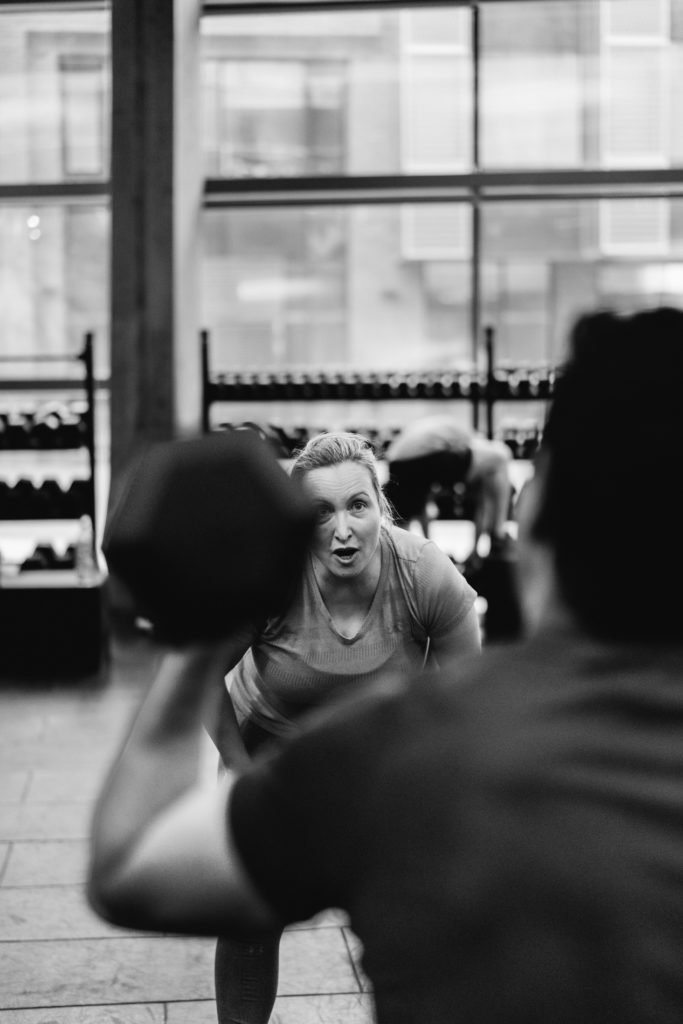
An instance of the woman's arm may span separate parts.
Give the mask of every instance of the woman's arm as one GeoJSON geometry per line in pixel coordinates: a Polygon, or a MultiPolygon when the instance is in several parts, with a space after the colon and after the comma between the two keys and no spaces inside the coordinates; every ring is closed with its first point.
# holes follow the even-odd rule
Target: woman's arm
{"type": "Polygon", "coordinates": [[[229,654],[229,644],[215,644],[167,652],[98,799],[92,827],[88,888],[90,902],[99,914],[114,923],[128,927],[215,935],[234,926],[250,929],[267,928],[275,924],[272,913],[250,881],[231,842],[227,813],[229,796],[235,776],[230,772],[218,787],[202,785],[198,778],[203,717],[208,720],[219,711],[220,700],[216,680],[229,654]]]}
{"type": "Polygon", "coordinates": [[[418,603],[430,643],[430,653],[440,665],[454,658],[460,659],[481,653],[481,636],[478,613],[475,604],[476,594],[449,558],[434,544],[427,544],[422,552],[416,568],[416,590],[418,603]]]}
{"type": "Polygon", "coordinates": [[[430,639],[431,649],[436,658],[438,664],[442,664],[453,658],[465,658],[471,655],[478,655],[481,651],[481,634],[479,622],[479,616],[474,604],[465,615],[452,627],[447,632],[433,635],[430,639]]]}
{"type": "Polygon", "coordinates": [[[204,726],[218,751],[222,764],[237,771],[244,770],[249,765],[250,759],[243,744],[233,704],[225,682],[225,676],[239,661],[257,637],[257,632],[252,629],[244,629],[223,644],[225,661],[218,669],[216,676],[216,685],[218,689],[216,706],[210,706],[209,712],[204,718],[204,726]]]}

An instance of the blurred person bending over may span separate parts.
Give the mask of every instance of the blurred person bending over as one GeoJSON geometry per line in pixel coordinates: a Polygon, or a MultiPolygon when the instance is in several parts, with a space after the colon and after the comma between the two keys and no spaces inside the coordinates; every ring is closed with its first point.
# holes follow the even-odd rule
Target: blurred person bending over
{"type": "Polygon", "coordinates": [[[452,491],[457,484],[464,484],[473,502],[475,535],[472,556],[476,557],[479,539],[488,535],[491,556],[508,556],[514,546],[506,529],[512,494],[509,466],[512,456],[509,448],[504,442],[487,439],[476,432],[466,429],[452,416],[446,413],[424,417],[408,423],[391,443],[386,452],[389,475],[384,491],[395,511],[398,524],[406,528],[414,521],[418,521],[425,536],[429,535],[429,507],[436,493],[452,491]]]}
{"type": "Polygon", "coordinates": [[[133,928],[205,934],[271,931],[330,907],[343,908],[360,940],[380,1024],[680,1024],[683,1019],[683,644],[680,595],[668,585],[683,573],[676,466],[683,440],[683,313],[662,308],[626,318],[604,313],[583,317],[572,332],[570,357],[559,379],[533,476],[519,500],[519,578],[527,626],[520,644],[484,651],[464,680],[454,667],[417,682],[409,676],[308,723],[300,736],[240,774],[228,771],[217,792],[196,787],[202,712],[215,696],[212,667],[225,657],[220,645],[176,651],[165,663],[100,794],[93,826],[89,884],[91,904],[108,920],[133,928]],[[652,501],[633,500],[643,483],[653,485],[652,501]],[[662,537],[661,557],[652,557],[652,538],[662,537]]]}

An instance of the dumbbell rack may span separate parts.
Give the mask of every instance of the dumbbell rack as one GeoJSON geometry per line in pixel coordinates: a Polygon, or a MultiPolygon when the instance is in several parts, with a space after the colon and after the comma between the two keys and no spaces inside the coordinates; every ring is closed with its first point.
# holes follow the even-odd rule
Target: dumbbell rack
{"type": "MultiPolygon", "coordinates": [[[[496,367],[494,329],[488,326],[484,331],[486,365],[484,369],[454,371],[353,373],[239,371],[213,373],[210,367],[208,330],[201,331],[202,427],[204,434],[212,430],[210,410],[214,403],[241,403],[331,401],[364,401],[389,402],[398,400],[463,401],[472,404],[474,424],[478,424],[480,407],[484,409],[486,421],[485,432],[490,439],[494,436],[494,408],[497,402],[547,402],[552,398],[557,371],[552,367],[496,367]]],[[[501,436],[510,448],[514,458],[527,461],[532,458],[540,438],[541,430],[520,430],[501,436]]],[[[283,455],[292,456],[288,448],[300,447],[307,438],[302,434],[289,438],[275,428],[275,440],[284,448],[283,455]]],[[[382,444],[378,444],[378,455],[382,455],[382,444]]]]}
{"type": "Polygon", "coordinates": [[[105,577],[96,560],[87,574],[77,568],[78,524],[82,516],[88,516],[96,533],[93,335],[87,334],[80,354],[32,356],[7,354],[0,357],[0,372],[4,365],[37,365],[42,371],[40,376],[27,379],[7,374],[0,379],[0,394],[32,393],[32,412],[9,413],[0,408],[0,446],[17,464],[39,462],[41,469],[64,474],[65,462],[70,476],[75,462],[79,471],[65,491],[53,477],[45,477],[40,484],[23,476],[11,485],[6,477],[0,478],[0,535],[7,541],[36,543],[32,555],[18,562],[3,556],[0,565],[0,620],[3,625],[3,654],[0,664],[1,675],[22,678],[35,675],[92,674],[99,668],[105,647],[103,587],[105,577]],[[35,392],[73,393],[81,410],[74,414],[65,401],[58,404],[72,414],[63,418],[55,410],[55,403],[36,403],[35,392]],[[45,376],[45,365],[69,367],[67,377],[45,376]],[[70,541],[61,555],[53,545],[70,541]]]}

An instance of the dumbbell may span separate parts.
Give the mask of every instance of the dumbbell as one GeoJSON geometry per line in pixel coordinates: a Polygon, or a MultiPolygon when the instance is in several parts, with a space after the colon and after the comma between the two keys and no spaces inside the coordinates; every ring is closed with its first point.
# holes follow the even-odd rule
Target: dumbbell
{"type": "Polygon", "coordinates": [[[217,432],[198,438],[150,444],[126,469],[105,523],[102,548],[111,579],[121,583],[132,599],[137,614],[151,621],[159,638],[175,644],[227,637],[234,626],[248,622],[259,624],[282,609],[300,573],[313,529],[313,510],[300,487],[279,464],[271,446],[253,431],[217,432]]]}

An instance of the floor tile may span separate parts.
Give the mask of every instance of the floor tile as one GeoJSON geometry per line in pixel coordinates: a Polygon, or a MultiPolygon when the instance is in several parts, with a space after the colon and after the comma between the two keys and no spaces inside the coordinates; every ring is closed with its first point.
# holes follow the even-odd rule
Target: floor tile
{"type": "Polygon", "coordinates": [[[85,772],[81,770],[63,770],[55,769],[49,770],[44,768],[33,771],[25,795],[26,801],[35,803],[80,801],[85,800],[94,802],[100,789],[102,781],[102,771],[90,772],[85,772]]]}
{"type": "Polygon", "coordinates": [[[340,929],[314,929],[284,932],[280,950],[280,971],[279,992],[283,995],[291,995],[357,992],[359,987],[347,949],[340,929]]]}
{"type": "Polygon", "coordinates": [[[0,1011],[0,1024],[164,1024],[165,1014],[163,1004],[138,1005],[134,1004],[122,1004],[110,1006],[62,1007],[49,1007],[42,1009],[25,1009],[0,1011]]]}
{"type": "Polygon", "coordinates": [[[62,804],[31,804],[5,805],[0,816],[0,841],[39,839],[84,839],[89,837],[92,814],[90,805],[85,803],[64,803],[62,804]]]}
{"type": "Polygon", "coordinates": [[[359,986],[364,991],[370,992],[371,985],[363,970],[362,963],[363,946],[360,940],[349,927],[344,927],[342,932],[349,954],[359,986]]]}
{"type": "Polygon", "coordinates": [[[118,938],[13,942],[3,943],[0,973],[0,1006],[6,1008],[58,1006],[175,1001],[185,999],[213,999],[214,941],[204,939],[182,939],[166,937],[129,936],[118,938]]]}
{"type": "Polygon", "coordinates": [[[277,999],[270,1024],[373,1024],[373,1004],[370,996],[361,994],[350,994],[348,995],[319,995],[304,997],[285,997],[277,999]]]}
{"type": "MultiPolygon", "coordinates": [[[[9,941],[2,943],[2,970],[0,974],[0,1007],[11,1008],[51,1005],[63,1006],[94,1003],[179,1001],[190,999],[213,1000],[214,940],[137,935],[118,938],[9,941]]],[[[281,949],[279,993],[283,995],[358,994],[359,988],[341,933],[336,929],[318,930],[284,933],[281,949]]]]}
{"type": "MultiPolygon", "coordinates": [[[[373,1005],[370,997],[362,994],[334,995],[281,996],[277,998],[270,1024],[373,1024],[373,1005]]],[[[166,1024],[216,1024],[216,1013],[214,1001],[187,1003],[173,1003],[168,1005],[166,1024]]]]}
{"type": "Polygon", "coordinates": [[[216,1024],[216,1008],[214,1000],[202,1000],[204,1001],[169,1003],[166,1008],[166,1024],[216,1024]]]}
{"type": "Polygon", "coordinates": [[[60,735],[32,740],[10,737],[0,742],[0,773],[8,769],[18,770],[43,769],[96,771],[101,775],[111,762],[114,750],[109,743],[104,744],[94,735],[86,735],[73,731],[68,735],[60,735]]]}
{"type": "Polygon", "coordinates": [[[24,888],[0,888],[0,942],[10,942],[34,940],[74,939],[89,939],[113,934],[114,929],[92,911],[86,900],[83,885],[24,888]]]}
{"type": "Polygon", "coordinates": [[[127,729],[132,713],[132,707],[129,701],[125,706],[115,708],[109,705],[105,707],[74,708],[67,712],[59,710],[51,711],[44,715],[43,735],[47,739],[56,739],[70,733],[84,737],[97,736],[99,742],[111,748],[118,744],[123,732],[127,729]]]}
{"type": "MultiPolygon", "coordinates": [[[[14,842],[8,849],[8,858],[2,882],[4,887],[82,884],[86,877],[89,842],[86,838],[74,840],[14,842]]],[[[0,854],[0,865],[3,860],[0,854]]]]}

